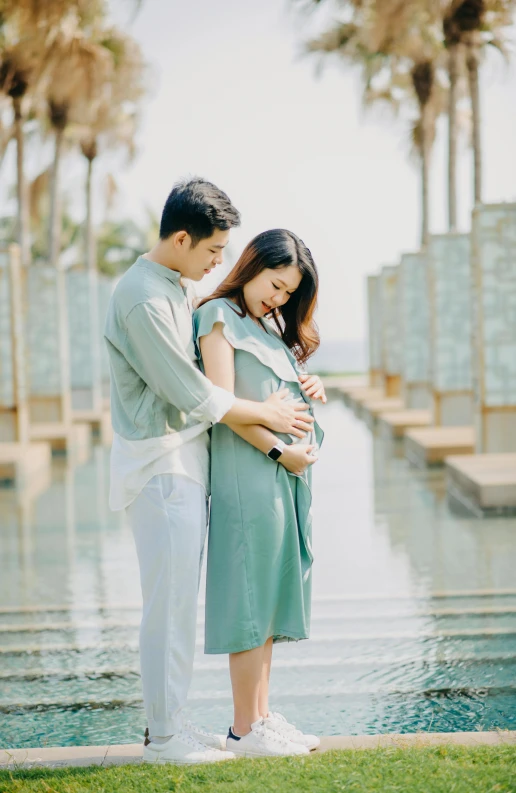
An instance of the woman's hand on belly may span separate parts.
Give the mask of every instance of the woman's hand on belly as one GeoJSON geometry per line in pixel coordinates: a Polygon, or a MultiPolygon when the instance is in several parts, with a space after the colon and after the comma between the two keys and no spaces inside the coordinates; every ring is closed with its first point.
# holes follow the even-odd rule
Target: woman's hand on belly
{"type": "Polygon", "coordinates": [[[319,459],[314,452],[315,446],[298,443],[295,444],[287,445],[278,460],[289,472],[298,475],[302,475],[309,466],[314,464],[319,459]]]}
{"type": "Polygon", "coordinates": [[[307,433],[313,431],[314,418],[311,414],[310,407],[302,398],[297,399],[286,387],[271,394],[262,404],[267,407],[270,418],[262,423],[274,432],[290,434],[299,438],[305,438],[307,433]]]}
{"type": "Polygon", "coordinates": [[[327,400],[323,383],[320,377],[316,375],[310,375],[307,373],[303,374],[300,374],[298,378],[302,388],[306,395],[313,400],[321,400],[322,404],[326,404],[327,400]]]}

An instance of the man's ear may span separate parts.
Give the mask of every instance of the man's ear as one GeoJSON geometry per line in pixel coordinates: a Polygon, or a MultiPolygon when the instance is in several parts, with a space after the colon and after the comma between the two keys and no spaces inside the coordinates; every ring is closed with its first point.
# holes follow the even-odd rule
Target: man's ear
{"type": "Polygon", "coordinates": [[[179,247],[183,247],[185,245],[186,241],[189,237],[189,236],[188,232],[184,231],[178,231],[174,236],[174,245],[179,247]]]}

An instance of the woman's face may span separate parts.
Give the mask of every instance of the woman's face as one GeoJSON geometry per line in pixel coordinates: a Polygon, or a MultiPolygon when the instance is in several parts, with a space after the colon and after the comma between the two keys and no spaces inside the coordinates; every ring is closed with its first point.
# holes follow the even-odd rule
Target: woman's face
{"type": "Polygon", "coordinates": [[[289,265],[284,267],[273,269],[265,268],[242,288],[245,302],[250,314],[257,318],[261,318],[267,314],[274,308],[284,305],[299,286],[303,277],[296,265],[289,265]]]}

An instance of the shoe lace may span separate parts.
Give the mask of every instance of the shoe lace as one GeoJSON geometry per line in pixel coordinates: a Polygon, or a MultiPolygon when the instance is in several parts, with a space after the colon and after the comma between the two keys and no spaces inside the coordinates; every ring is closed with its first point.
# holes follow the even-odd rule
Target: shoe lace
{"type": "Polygon", "coordinates": [[[183,729],[179,734],[180,740],[195,749],[195,750],[204,752],[208,751],[205,745],[198,741],[187,729],[183,729]]]}
{"type": "Polygon", "coordinates": [[[289,723],[285,717],[281,714],[277,713],[271,713],[269,719],[274,723],[276,728],[289,736],[295,736],[297,737],[303,735],[302,731],[296,728],[293,724],[289,723]]]}
{"type": "Polygon", "coordinates": [[[283,746],[287,745],[290,741],[286,737],[269,727],[265,721],[264,721],[252,730],[258,735],[265,737],[269,740],[283,746]]]}
{"type": "Polygon", "coordinates": [[[286,724],[288,724],[287,720],[281,713],[277,712],[271,712],[270,714],[270,718],[274,719],[273,720],[282,722],[286,724]]]}
{"type": "Polygon", "coordinates": [[[186,731],[190,731],[207,737],[211,737],[211,733],[200,728],[195,725],[190,721],[186,721],[184,724],[184,728],[186,731]]]}

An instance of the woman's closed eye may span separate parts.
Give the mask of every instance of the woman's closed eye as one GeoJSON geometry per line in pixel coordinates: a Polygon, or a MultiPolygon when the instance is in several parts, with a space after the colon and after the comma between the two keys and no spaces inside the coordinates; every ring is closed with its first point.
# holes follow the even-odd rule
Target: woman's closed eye
{"type": "MultiPolygon", "coordinates": [[[[276,290],[280,290],[278,289],[282,288],[273,283],[272,285],[273,285],[276,290]]],[[[288,292],[286,293],[288,297],[293,296],[291,295],[295,292],[288,292]]]]}

